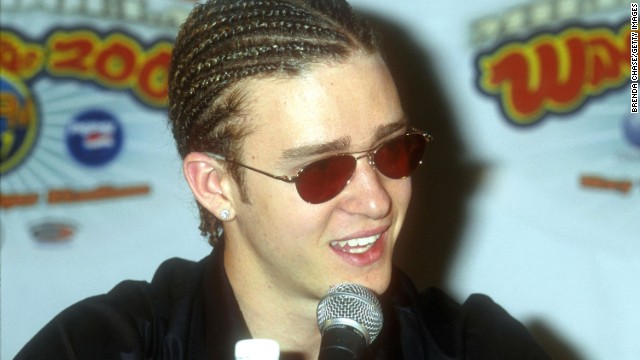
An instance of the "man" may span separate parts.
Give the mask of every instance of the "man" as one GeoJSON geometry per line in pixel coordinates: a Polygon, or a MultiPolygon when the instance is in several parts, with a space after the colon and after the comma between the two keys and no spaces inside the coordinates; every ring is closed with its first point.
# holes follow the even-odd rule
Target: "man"
{"type": "Polygon", "coordinates": [[[197,264],[173,259],[162,265],[151,283],[124,282],[106,295],[91,298],[72,306],[47,325],[16,358],[107,359],[232,359],[235,342],[248,338],[266,338],[278,341],[282,358],[317,359],[321,340],[316,321],[316,305],[332,286],[346,281],[363,285],[381,297],[385,321],[381,335],[367,349],[367,359],[547,359],[524,328],[484,296],[474,296],[461,307],[433,288],[420,296],[407,278],[392,266],[391,258],[411,196],[410,172],[418,166],[432,137],[408,124],[393,80],[378,49],[373,32],[344,1],[260,0],[252,1],[212,1],[196,6],[177,36],[169,77],[170,119],[186,179],[199,205],[202,229],[214,247],[213,254],[197,264]]]}

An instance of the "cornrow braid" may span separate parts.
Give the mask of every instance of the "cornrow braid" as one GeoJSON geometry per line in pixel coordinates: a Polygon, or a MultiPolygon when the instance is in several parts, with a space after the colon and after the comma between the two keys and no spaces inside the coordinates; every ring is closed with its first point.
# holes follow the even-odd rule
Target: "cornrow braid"
{"type": "MultiPolygon", "coordinates": [[[[378,44],[370,26],[355,13],[345,0],[212,0],[196,5],[180,29],[175,41],[169,73],[169,120],[179,153],[183,158],[192,151],[216,153],[231,159],[241,159],[241,141],[250,130],[250,125],[242,118],[243,99],[240,83],[248,79],[269,76],[294,76],[316,64],[343,61],[353,54],[378,52],[378,44]]],[[[221,237],[221,222],[198,203],[201,221],[200,229],[213,246],[221,237]]],[[[248,202],[242,170],[231,163],[225,163],[241,190],[242,200],[248,202]]]]}

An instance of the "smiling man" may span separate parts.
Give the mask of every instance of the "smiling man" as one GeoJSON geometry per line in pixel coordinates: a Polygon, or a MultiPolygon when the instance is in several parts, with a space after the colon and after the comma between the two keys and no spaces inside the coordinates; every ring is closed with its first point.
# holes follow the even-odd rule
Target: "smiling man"
{"type": "Polygon", "coordinates": [[[151,283],[125,281],[107,294],[81,301],[58,316],[27,345],[17,358],[106,359],[232,359],[236,342],[250,338],[272,338],[280,344],[281,358],[317,359],[322,338],[316,322],[316,306],[331,287],[346,282],[361,284],[380,297],[385,321],[381,333],[363,355],[368,359],[548,359],[523,326],[487,298],[476,294],[459,306],[436,288],[419,294],[409,279],[392,265],[392,255],[411,197],[411,175],[432,143],[431,135],[410,126],[391,76],[370,27],[354,13],[344,0],[258,0],[254,1],[212,1],[196,6],[177,35],[169,77],[170,119],[186,179],[199,205],[202,233],[207,234],[215,250],[198,264],[176,259],[163,263],[151,283]]]}
{"type": "Polygon", "coordinates": [[[360,283],[381,295],[387,288],[391,279],[393,249],[405,215],[411,191],[410,179],[405,174],[401,180],[378,174],[395,160],[375,156],[392,144],[413,141],[423,145],[414,149],[421,154],[428,138],[417,132],[409,132],[393,82],[382,59],[375,54],[355,54],[343,63],[319,64],[295,77],[274,75],[270,78],[245,81],[242,85],[244,105],[239,121],[252,129],[243,139],[242,153],[232,161],[275,174],[298,175],[295,184],[270,178],[256,171],[245,171],[242,186],[226,170],[227,161],[221,161],[201,152],[190,152],[184,161],[188,181],[199,203],[213,214],[231,213],[223,218],[224,267],[243,314],[249,328],[254,337],[276,338],[284,350],[310,349],[310,355],[315,353],[320,337],[316,323],[315,309],[319,300],[331,286],[344,282],[360,283]],[[310,190],[295,190],[309,185],[310,190]]]}

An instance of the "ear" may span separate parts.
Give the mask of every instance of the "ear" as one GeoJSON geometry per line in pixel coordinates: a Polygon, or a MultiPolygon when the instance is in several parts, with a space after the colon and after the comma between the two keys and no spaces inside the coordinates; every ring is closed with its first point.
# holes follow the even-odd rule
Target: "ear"
{"type": "Polygon", "coordinates": [[[216,217],[221,218],[221,210],[228,210],[231,217],[227,216],[224,220],[230,220],[235,214],[233,207],[232,197],[230,193],[229,181],[233,181],[221,162],[210,157],[203,153],[197,152],[192,152],[185,156],[183,163],[183,172],[189,186],[197,201],[216,217]]]}

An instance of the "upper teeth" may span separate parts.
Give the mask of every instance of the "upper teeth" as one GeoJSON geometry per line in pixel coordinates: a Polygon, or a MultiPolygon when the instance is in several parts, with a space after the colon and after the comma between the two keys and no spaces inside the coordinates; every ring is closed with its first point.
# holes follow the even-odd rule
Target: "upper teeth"
{"type": "Polygon", "coordinates": [[[341,241],[335,241],[331,242],[331,246],[337,246],[344,247],[348,245],[349,247],[364,246],[370,245],[374,243],[378,238],[379,240],[380,235],[378,234],[379,235],[374,235],[369,237],[353,239],[341,241]]]}

